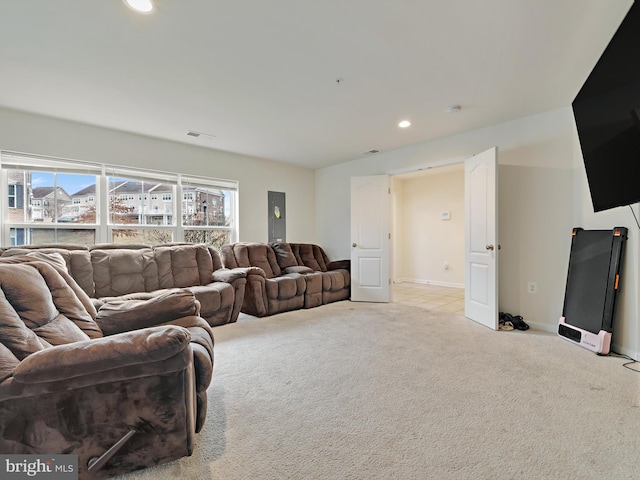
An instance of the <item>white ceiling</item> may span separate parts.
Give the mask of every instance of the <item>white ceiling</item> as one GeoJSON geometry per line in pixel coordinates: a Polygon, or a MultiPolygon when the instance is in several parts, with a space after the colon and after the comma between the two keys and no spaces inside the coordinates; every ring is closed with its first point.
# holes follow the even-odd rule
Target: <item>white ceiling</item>
{"type": "Polygon", "coordinates": [[[632,0],[156,0],[157,10],[151,15],[136,15],[119,0],[0,0],[0,105],[16,109],[212,148],[316,168],[353,159],[372,149],[385,151],[569,105],[630,7],[632,0]],[[215,138],[191,138],[185,134],[190,130],[212,134],[215,138]],[[409,129],[399,129],[396,124],[405,117],[414,123],[409,129]],[[462,105],[460,114],[446,114],[448,105],[462,105]]]}

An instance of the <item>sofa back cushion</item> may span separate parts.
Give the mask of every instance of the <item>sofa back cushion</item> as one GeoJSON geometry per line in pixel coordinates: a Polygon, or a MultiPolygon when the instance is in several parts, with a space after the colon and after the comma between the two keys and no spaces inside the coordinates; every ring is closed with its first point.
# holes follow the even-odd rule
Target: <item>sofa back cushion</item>
{"type": "Polygon", "coordinates": [[[277,242],[271,244],[275,254],[278,263],[281,269],[285,269],[291,267],[300,266],[293,252],[290,244],[285,242],[277,242]]]}
{"type": "Polygon", "coordinates": [[[207,285],[211,282],[214,264],[210,249],[205,244],[179,244],[175,245],[159,246],[153,248],[155,261],[157,265],[159,288],[181,288],[199,285],[207,285]]]}
{"type": "Polygon", "coordinates": [[[323,249],[318,245],[306,243],[291,243],[289,244],[299,266],[305,266],[310,268],[315,271],[327,272],[327,267],[328,259],[323,249]]]}
{"type": "Polygon", "coordinates": [[[89,249],[85,247],[77,245],[60,245],[58,246],[28,246],[12,247],[6,250],[2,253],[2,257],[29,255],[39,258],[44,259],[43,256],[51,255],[51,263],[56,260],[57,255],[61,256],[66,264],[66,269],[82,289],[85,292],[92,298],[95,294],[95,288],[93,276],[93,269],[89,249]]]}
{"type": "Polygon", "coordinates": [[[118,296],[136,292],[150,292],[159,289],[158,270],[154,255],[153,248],[129,248],[125,247],[116,248],[92,248],[90,252],[94,275],[95,291],[95,298],[118,296]]]}
{"type": "Polygon", "coordinates": [[[70,286],[56,269],[47,263],[35,261],[31,263],[0,263],[0,340],[5,348],[0,349],[0,360],[7,355],[7,349],[20,361],[32,353],[54,345],[58,345],[102,337],[102,332],[70,286]]]}
{"type": "Polygon", "coordinates": [[[273,278],[281,275],[282,271],[276,259],[276,256],[271,245],[260,243],[253,243],[239,242],[237,243],[224,245],[222,248],[223,263],[226,268],[249,267],[260,267],[265,273],[266,278],[273,278]]]}

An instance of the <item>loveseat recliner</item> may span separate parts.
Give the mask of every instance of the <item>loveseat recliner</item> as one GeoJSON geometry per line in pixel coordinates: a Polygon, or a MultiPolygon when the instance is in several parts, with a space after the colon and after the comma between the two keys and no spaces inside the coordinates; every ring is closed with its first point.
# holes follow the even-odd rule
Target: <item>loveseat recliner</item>
{"type": "Polygon", "coordinates": [[[69,244],[9,247],[3,250],[0,258],[21,255],[28,255],[44,259],[52,255],[61,255],[68,272],[99,309],[102,304],[116,300],[146,300],[178,289],[187,289],[194,293],[201,306],[200,316],[213,326],[236,322],[243,302],[246,279],[245,271],[224,269],[220,256],[215,249],[204,244],[173,243],[159,246],[137,245],[99,244],[88,247],[69,244]]]}
{"type": "Polygon", "coordinates": [[[112,476],[170,461],[192,453],[195,435],[202,427],[206,411],[206,390],[211,380],[213,364],[213,335],[210,325],[198,316],[199,303],[189,290],[170,291],[149,300],[120,300],[102,305],[101,311],[96,311],[92,301],[65,270],[52,259],[44,261],[27,256],[14,256],[0,261],[0,452],[7,454],[40,454],[63,453],[79,455],[79,478],[84,479],[112,476]]]}
{"type": "Polygon", "coordinates": [[[276,243],[272,244],[260,243],[238,242],[223,245],[221,251],[222,262],[226,269],[246,271],[246,281],[242,312],[251,315],[261,317],[295,309],[316,307],[335,301],[344,300],[350,298],[350,280],[349,261],[330,262],[324,250],[317,245],[304,243],[276,243]]]}

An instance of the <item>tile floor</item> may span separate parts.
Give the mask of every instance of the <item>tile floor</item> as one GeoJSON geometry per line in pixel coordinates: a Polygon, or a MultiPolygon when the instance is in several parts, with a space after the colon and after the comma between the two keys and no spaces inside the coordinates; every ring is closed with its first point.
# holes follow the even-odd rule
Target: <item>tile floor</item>
{"type": "Polygon", "coordinates": [[[393,296],[394,302],[407,304],[431,310],[431,309],[455,313],[464,314],[464,289],[460,288],[434,285],[404,282],[393,284],[393,296]]]}

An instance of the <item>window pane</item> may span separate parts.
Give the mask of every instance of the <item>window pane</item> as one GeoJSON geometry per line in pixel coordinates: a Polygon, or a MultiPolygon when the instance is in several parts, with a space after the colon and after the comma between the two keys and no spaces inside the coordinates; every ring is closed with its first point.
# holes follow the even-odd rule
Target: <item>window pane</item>
{"type": "Polygon", "coordinates": [[[62,216],[58,218],[58,222],[66,222],[95,224],[97,221],[97,179],[99,178],[94,175],[70,174],[62,174],[60,173],[56,175],[56,184],[68,193],[72,201],[63,208],[62,216]]]}
{"type": "Polygon", "coordinates": [[[8,187],[10,212],[8,222],[75,223],[96,223],[96,203],[88,201],[90,191],[91,196],[95,196],[97,177],[93,175],[23,170],[8,170],[7,178],[9,183],[8,187]]]}
{"type": "Polygon", "coordinates": [[[191,230],[184,230],[185,242],[196,243],[205,243],[213,246],[218,250],[220,250],[223,244],[230,242],[230,231],[224,230],[189,229],[191,230]]]}
{"type": "Polygon", "coordinates": [[[232,208],[235,192],[233,191],[219,189],[211,186],[190,184],[192,185],[183,185],[182,221],[184,226],[223,226],[227,227],[232,226],[233,222],[232,208]]]}
{"type": "Polygon", "coordinates": [[[141,244],[154,245],[168,243],[173,241],[173,229],[125,229],[121,228],[112,230],[112,242],[119,244],[141,244]]]}
{"type": "Polygon", "coordinates": [[[109,203],[109,223],[123,225],[129,224],[134,225],[174,225],[173,206],[174,186],[156,181],[148,181],[118,177],[108,177],[109,203]]]}
{"type": "Polygon", "coordinates": [[[46,228],[10,228],[10,243],[12,246],[19,245],[40,245],[60,243],[69,243],[89,246],[96,243],[96,232],[92,229],[68,229],[46,228]]]}

